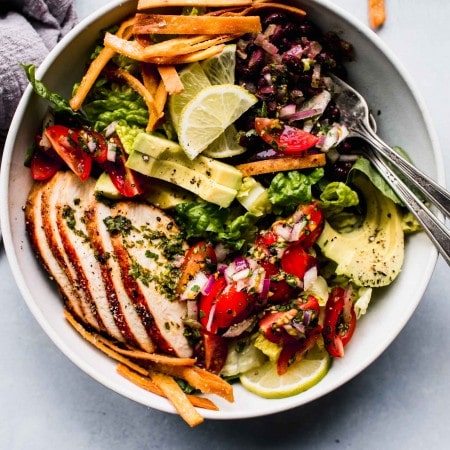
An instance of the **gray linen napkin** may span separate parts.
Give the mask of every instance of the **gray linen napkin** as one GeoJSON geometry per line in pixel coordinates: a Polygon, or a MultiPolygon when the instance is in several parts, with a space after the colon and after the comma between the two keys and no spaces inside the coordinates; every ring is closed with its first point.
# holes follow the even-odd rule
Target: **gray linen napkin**
{"type": "Polygon", "coordinates": [[[25,75],[19,63],[34,63],[37,67],[49,52],[66,33],[72,29],[77,20],[75,9],[72,0],[0,0],[0,153],[3,149],[4,142],[11,120],[21,96],[28,83],[25,75]]]}

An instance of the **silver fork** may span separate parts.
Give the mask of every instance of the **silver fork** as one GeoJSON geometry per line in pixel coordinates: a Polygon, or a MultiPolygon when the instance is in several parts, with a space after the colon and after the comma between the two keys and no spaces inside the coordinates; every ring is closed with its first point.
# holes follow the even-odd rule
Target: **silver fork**
{"type": "Polygon", "coordinates": [[[409,185],[421,192],[425,198],[443,213],[445,218],[450,217],[450,193],[410,163],[385,143],[373,130],[371,125],[369,109],[366,101],[358,92],[338,77],[332,75],[335,91],[334,99],[341,112],[341,120],[347,127],[349,131],[349,137],[358,137],[363,139],[371,145],[371,150],[364,153],[423,227],[446,261],[450,266],[450,232],[440,220],[428,210],[409,187],[409,185]],[[392,168],[386,164],[385,160],[392,164],[392,168]],[[401,174],[401,178],[394,170],[401,174]],[[402,178],[408,182],[407,186],[402,178]]]}

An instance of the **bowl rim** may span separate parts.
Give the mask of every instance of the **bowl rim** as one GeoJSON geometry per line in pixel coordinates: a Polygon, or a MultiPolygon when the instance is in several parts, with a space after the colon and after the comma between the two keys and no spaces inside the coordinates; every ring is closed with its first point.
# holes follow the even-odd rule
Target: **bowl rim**
{"type": "MultiPolygon", "coordinates": [[[[10,214],[8,203],[9,191],[9,179],[13,150],[12,145],[19,130],[22,116],[33,94],[33,88],[29,85],[26,89],[19,103],[10,126],[3,153],[0,177],[0,221],[6,255],[18,288],[28,307],[41,327],[58,348],[77,366],[91,377],[113,391],[144,405],[151,406],[127,389],[120,389],[106,377],[98,373],[94,367],[79,357],[66,341],[62,339],[43,315],[35,302],[33,295],[26,285],[24,275],[19,265],[12,238],[10,214]]],[[[436,167],[437,180],[441,183],[445,183],[443,159],[437,135],[424,101],[409,74],[391,50],[378,35],[344,9],[328,0],[309,0],[349,23],[385,55],[390,60],[408,88],[419,109],[432,145],[431,149],[436,167]]],[[[244,414],[238,411],[217,412],[203,411],[204,418],[222,420],[248,418],[277,413],[304,405],[325,395],[346,383],[364,370],[378,358],[394,340],[390,339],[386,344],[359,365],[357,369],[335,383],[331,383],[328,388],[322,391],[319,396],[299,402],[291,401],[274,403],[270,412],[265,411],[260,413],[244,414]]],[[[77,37],[80,33],[103,16],[116,8],[136,2],[136,0],[113,0],[80,21],[54,48],[39,67],[36,74],[37,78],[42,77],[64,50],[67,44],[77,37]]],[[[396,334],[400,333],[409,320],[421,299],[430,280],[438,258],[438,251],[430,249],[429,257],[423,268],[423,279],[417,287],[417,301],[411,305],[410,314],[406,315],[396,334]]],[[[174,408],[168,403],[152,407],[166,412],[175,413],[174,408]]],[[[299,0],[304,4],[306,0],[299,0]]]]}

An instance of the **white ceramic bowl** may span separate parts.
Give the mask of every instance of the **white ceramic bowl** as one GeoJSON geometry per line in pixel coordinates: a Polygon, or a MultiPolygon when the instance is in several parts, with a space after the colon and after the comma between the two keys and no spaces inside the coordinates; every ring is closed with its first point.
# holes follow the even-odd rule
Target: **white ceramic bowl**
{"type": "MultiPolygon", "coordinates": [[[[22,294],[34,316],[48,335],[68,358],[97,381],[128,398],[158,410],[175,412],[166,400],[140,389],[119,376],[115,370],[116,363],[102,354],[76,334],[64,319],[61,300],[55,287],[47,278],[34,257],[25,233],[23,209],[32,181],[27,169],[23,164],[26,149],[31,144],[47,105],[28,88],[18,108],[12,123],[4,152],[1,170],[1,223],[6,252],[15,278],[22,294]]],[[[409,79],[392,54],[374,33],[336,6],[325,0],[298,0],[297,5],[304,6],[312,20],[324,29],[337,31],[354,45],[356,60],[349,64],[350,81],[366,96],[373,110],[382,112],[377,117],[380,135],[388,142],[406,148],[416,164],[441,182],[444,176],[439,170],[441,156],[428,116],[409,79]]],[[[368,366],[388,347],[409,320],[422,296],[436,263],[437,253],[424,234],[419,234],[408,239],[404,269],[393,285],[378,292],[370,307],[368,314],[359,321],[357,329],[343,359],[335,361],[328,375],[320,383],[300,395],[280,400],[266,400],[251,394],[236,384],[234,404],[218,400],[220,411],[202,411],[205,417],[213,419],[230,419],[255,417],[290,409],[314,400],[341,386],[368,366]]],[[[136,1],[115,0],[82,22],[56,46],[38,70],[37,76],[51,88],[69,96],[73,83],[80,79],[86,59],[101,30],[114,23],[135,10],[136,1]]]]}

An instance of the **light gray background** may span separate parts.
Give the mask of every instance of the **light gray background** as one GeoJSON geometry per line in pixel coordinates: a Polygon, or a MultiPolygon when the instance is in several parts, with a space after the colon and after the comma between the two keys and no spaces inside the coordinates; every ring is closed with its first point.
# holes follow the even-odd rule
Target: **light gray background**
{"type": "MultiPolygon", "coordinates": [[[[450,271],[440,257],[429,286],[411,321],[385,353],[360,375],[336,391],[309,405],[269,417],[240,421],[209,421],[192,430],[177,416],[154,411],[115,394],[93,380],[72,364],[54,345],[39,327],[24,303],[13,280],[3,249],[0,249],[0,297],[2,306],[0,316],[0,450],[25,449],[122,449],[264,449],[268,448],[293,449],[436,449],[450,448],[450,332],[450,271]]],[[[446,177],[450,176],[450,157],[448,153],[450,120],[450,41],[448,30],[450,15],[450,2],[446,0],[415,1],[409,0],[387,0],[388,22],[378,33],[397,55],[410,74],[425,100],[438,134],[444,155],[446,177]]],[[[334,0],[367,25],[366,0],[334,0]]],[[[75,0],[80,19],[108,1],[104,0],[75,0]]]]}

